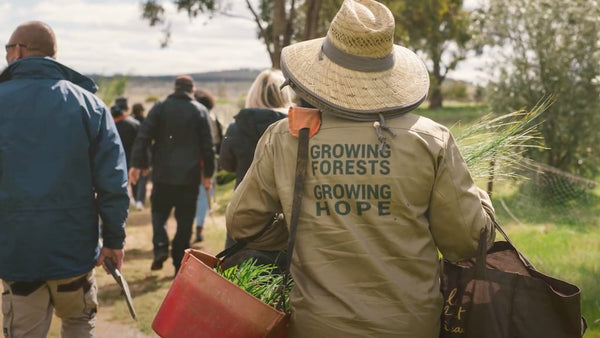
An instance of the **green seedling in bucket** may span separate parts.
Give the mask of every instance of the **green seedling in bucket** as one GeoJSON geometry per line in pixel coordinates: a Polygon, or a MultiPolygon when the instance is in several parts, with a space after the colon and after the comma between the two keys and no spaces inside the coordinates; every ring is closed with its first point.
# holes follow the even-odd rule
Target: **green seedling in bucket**
{"type": "MultiPolygon", "coordinates": [[[[223,271],[218,266],[216,271],[221,275],[244,290],[272,307],[276,307],[281,297],[280,289],[283,282],[283,275],[273,271],[278,267],[270,264],[262,265],[257,265],[256,259],[251,258],[235,266],[231,267],[223,271]]],[[[289,293],[294,284],[290,276],[284,290],[284,294],[285,302],[282,311],[289,312],[289,293]]]]}

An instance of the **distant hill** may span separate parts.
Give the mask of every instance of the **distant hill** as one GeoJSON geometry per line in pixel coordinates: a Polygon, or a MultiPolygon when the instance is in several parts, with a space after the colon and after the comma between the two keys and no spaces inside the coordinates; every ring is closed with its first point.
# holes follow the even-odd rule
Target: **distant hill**
{"type": "MultiPolygon", "coordinates": [[[[185,74],[191,76],[195,81],[200,83],[215,82],[252,82],[260,72],[262,70],[250,69],[240,69],[236,70],[228,70],[199,73],[185,74]]],[[[158,81],[173,82],[176,76],[181,74],[147,76],[125,75],[102,76],[102,75],[93,74],[89,76],[95,80],[97,80],[101,78],[106,79],[125,77],[132,81],[158,81]]]]}
{"type": "MultiPolygon", "coordinates": [[[[243,106],[246,94],[255,79],[262,69],[238,69],[236,70],[228,70],[186,74],[192,76],[198,89],[208,90],[218,101],[214,111],[222,125],[228,125],[236,114],[243,106]]],[[[141,103],[147,112],[151,109],[155,102],[163,99],[173,92],[175,79],[178,74],[149,76],[130,75],[120,74],[109,76],[95,74],[89,75],[97,84],[108,83],[115,79],[126,78],[126,84],[122,96],[127,97],[131,105],[135,103],[141,103]]],[[[110,107],[113,103],[114,99],[112,96],[107,103],[110,107]]]]}

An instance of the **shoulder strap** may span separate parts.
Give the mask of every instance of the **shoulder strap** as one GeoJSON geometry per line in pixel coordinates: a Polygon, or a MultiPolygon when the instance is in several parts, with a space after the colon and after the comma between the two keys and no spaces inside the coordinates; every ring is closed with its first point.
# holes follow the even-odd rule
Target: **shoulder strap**
{"type": "Polygon", "coordinates": [[[281,310],[284,308],[285,300],[285,287],[288,283],[289,277],[289,273],[294,247],[302,199],[304,182],[307,167],[308,157],[308,145],[310,125],[307,125],[298,130],[298,139],[297,162],[295,179],[291,214],[289,239],[288,240],[287,259],[286,266],[283,272],[283,281],[280,287],[280,299],[276,307],[281,310]]]}
{"type": "MultiPolygon", "coordinates": [[[[283,280],[279,290],[281,296],[277,306],[278,309],[283,309],[285,302],[285,287],[289,280],[289,271],[294,248],[295,240],[302,200],[304,181],[307,169],[308,157],[308,143],[310,136],[314,135],[318,130],[320,125],[320,115],[318,110],[312,109],[309,111],[303,109],[299,114],[306,114],[308,118],[296,119],[294,123],[290,122],[290,133],[298,138],[297,158],[291,215],[289,224],[290,228],[288,241],[287,260],[283,273],[283,280]]],[[[271,222],[258,233],[238,242],[240,246],[236,245],[218,254],[217,258],[228,256],[244,247],[247,243],[261,236],[271,224],[271,222]]],[[[289,116],[295,116],[292,112],[289,116]]]]}
{"type": "MultiPolygon", "coordinates": [[[[308,156],[308,139],[318,132],[321,123],[319,110],[315,109],[300,107],[291,107],[288,113],[290,134],[298,138],[298,144],[297,163],[290,226],[290,231],[288,243],[288,258],[285,271],[285,275],[289,270],[289,268],[295,240],[295,234],[298,220],[303,188],[303,182],[306,171],[308,156]]],[[[238,252],[242,249],[250,242],[262,236],[272,224],[282,217],[282,215],[275,215],[275,218],[268,223],[262,230],[251,236],[239,240],[232,246],[222,251],[216,255],[216,258],[224,258],[232,255],[238,252]]]]}
{"type": "Polygon", "coordinates": [[[245,247],[248,243],[261,237],[273,224],[282,220],[283,218],[283,214],[276,214],[259,232],[253,235],[238,240],[231,247],[227,248],[216,255],[215,257],[220,259],[228,257],[238,252],[245,247]]]}

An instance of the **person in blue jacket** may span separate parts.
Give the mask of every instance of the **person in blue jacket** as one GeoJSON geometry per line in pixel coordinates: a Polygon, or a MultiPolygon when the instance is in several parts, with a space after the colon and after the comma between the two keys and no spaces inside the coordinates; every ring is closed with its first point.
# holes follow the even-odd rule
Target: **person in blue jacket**
{"type": "Polygon", "coordinates": [[[45,337],[54,313],[62,320],[62,337],[90,337],[94,335],[95,317],[97,309],[97,286],[94,274],[94,266],[103,264],[108,258],[120,269],[124,256],[125,222],[128,214],[127,169],[124,151],[109,109],[94,93],[98,88],[92,80],[56,61],[56,39],[51,27],[39,21],[31,21],[18,25],[5,46],[7,66],[0,75],[0,275],[4,289],[2,294],[3,334],[7,337],[45,337]]]}

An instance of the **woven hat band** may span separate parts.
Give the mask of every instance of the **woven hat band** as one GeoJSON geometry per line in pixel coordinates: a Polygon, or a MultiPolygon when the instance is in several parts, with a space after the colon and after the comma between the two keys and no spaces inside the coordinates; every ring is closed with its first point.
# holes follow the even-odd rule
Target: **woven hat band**
{"type": "Polygon", "coordinates": [[[321,50],[331,61],[345,68],[357,71],[368,72],[380,72],[385,71],[394,67],[394,60],[395,60],[393,52],[382,58],[374,58],[350,54],[343,51],[338,48],[330,41],[328,37],[325,37],[322,45],[321,50]]]}

